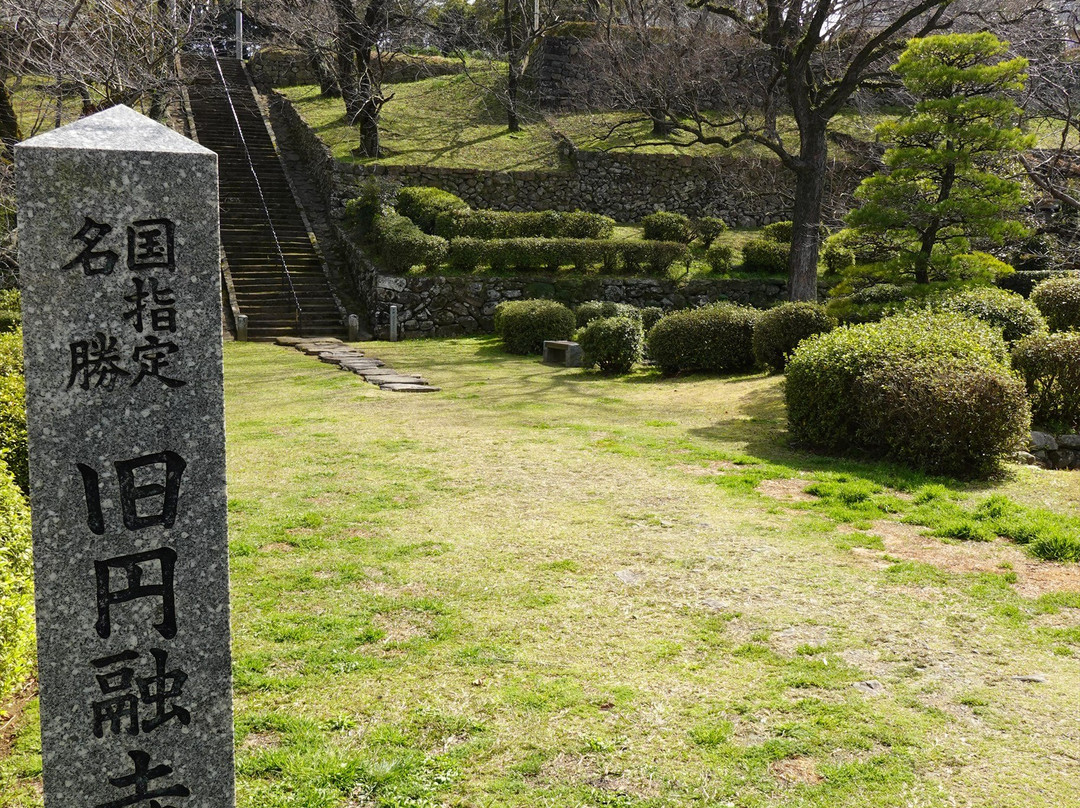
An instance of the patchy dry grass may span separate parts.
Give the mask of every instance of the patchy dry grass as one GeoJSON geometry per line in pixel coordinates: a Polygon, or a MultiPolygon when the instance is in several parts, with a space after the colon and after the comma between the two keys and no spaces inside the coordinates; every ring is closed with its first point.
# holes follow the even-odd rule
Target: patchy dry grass
{"type": "MultiPolygon", "coordinates": [[[[1057,570],[998,542],[952,544],[908,523],[896,537],[885,529],[926,505],[928,488],[960,509],[994,494],[1075,517],[1080,497],[1077,475],[1016,467],[1007,479],[973,487],[926,479],[886,465],[812,457],[786,447],[780,378],[760,376],[662,379],[648,371],[617,380],[503,355],[489,338],[366,345],[365,349],[403,370],[420,370],[443,390],[426,396],[391,395],[292,351],[265,345],[229,344],[226,351],[239,794],[240,806],[620,806],[1046,806],[1080,806],[1076,683],[1080,672],[1080,594],[1071,584],[1027,590],[1022,565],[1057,570]],[[960,548],[987,562],[958,564],[918,547],[960,548]],[[856,509],[860,479],[874,511],[856,509]],[[1041,673],[1042,684],[1012,678],[1041,673]]],[[[35,806],[36,742],[32,716],[14,736],[15,750],[0,766],[0,806],[35,806]]]]}

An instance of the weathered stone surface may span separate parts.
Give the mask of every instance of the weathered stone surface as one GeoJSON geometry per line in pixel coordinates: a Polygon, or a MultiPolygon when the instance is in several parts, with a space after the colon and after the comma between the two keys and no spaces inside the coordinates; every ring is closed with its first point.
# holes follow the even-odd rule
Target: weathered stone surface
{"type": "Polygon", "coordinates": [[[1058,444],[1054,436],[1040,431],[1032,431],[1029,443],[1029,450],[1033,453],[1037,453],[1041,451],[1054,451],[1058,449],[1058,444]]]}
{"type": "Polygon", "coordinates": [[[429,392],[439,392],[441,388],[425,384],[419,384],[395,383],[381,386],[381,389],[396,392],[424,393],[429,392]]]}
{"type": "Polygon", "coordinates": [[[1065,434],[1056,436],[1056,441],[1059,447],[1063,449],[1080,450],[1080,435],[1074,434],[1065,434]]]}
{"type": "Polygon", "coordinates": [[[581,346],[576,342],[564,340],[546,340],[543,346],[543,363],[556,364],[567,367],[581,367],[583,360],[583,352],[581,346]]]}
{"type": "Polygon", "coordinates": [[[393,384],[427,384],[427,380],[421,377],[411,375],[397,373],[370,377],[380,385],[393,384]]]}
{"type": "Polygon", "coordinates": [[[149,793],[178,808],[225,808],[234,805],[216,155],[121,105],[16,146],[20,262],[23,300],[45,802],[50,807],[144,804],[149,793]]]}

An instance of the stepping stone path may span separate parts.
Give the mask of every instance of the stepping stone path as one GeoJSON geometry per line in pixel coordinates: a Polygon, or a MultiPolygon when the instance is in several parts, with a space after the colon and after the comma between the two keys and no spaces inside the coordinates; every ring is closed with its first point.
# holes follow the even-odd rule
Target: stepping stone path
{"type": "Polygon", "coordinates": [[[438,392],[440,388],[429,384],[423,377],[405,373],[386,367],[384,362],[374,357],[367,357],[363,352],[348,346],[337,338],[304,338],[283,336],[275,339],[276,344],[297,349],[306,355],[317,357],[319,361],[334,365],[343,370],[357,374],[370,383],[377,385],[380,389],[396,392],[438,392]]]}

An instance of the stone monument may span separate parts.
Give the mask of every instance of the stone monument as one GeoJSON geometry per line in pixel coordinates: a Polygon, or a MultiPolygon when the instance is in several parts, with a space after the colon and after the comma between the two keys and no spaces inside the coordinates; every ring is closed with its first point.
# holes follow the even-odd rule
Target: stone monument
{"type": "Polygon", "coordinates": [[[227,808],[234,805],[217,183],[216,154],[122,105],[21,143],[15,150],[28,421],[45,800],[47,808],[166,808],[227,808]]]}

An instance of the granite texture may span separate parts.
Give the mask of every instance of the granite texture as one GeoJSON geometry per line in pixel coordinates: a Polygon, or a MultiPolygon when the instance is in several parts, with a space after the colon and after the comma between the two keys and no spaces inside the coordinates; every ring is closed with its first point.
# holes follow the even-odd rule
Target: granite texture
{"type": "Polygon", "coordinates": [[[121,105],[16,146],[16,164],[27,393],[45,798],[46,808],[160,803],[177,808],[227,808],[234,804],[216,155],[121,105]]]}

